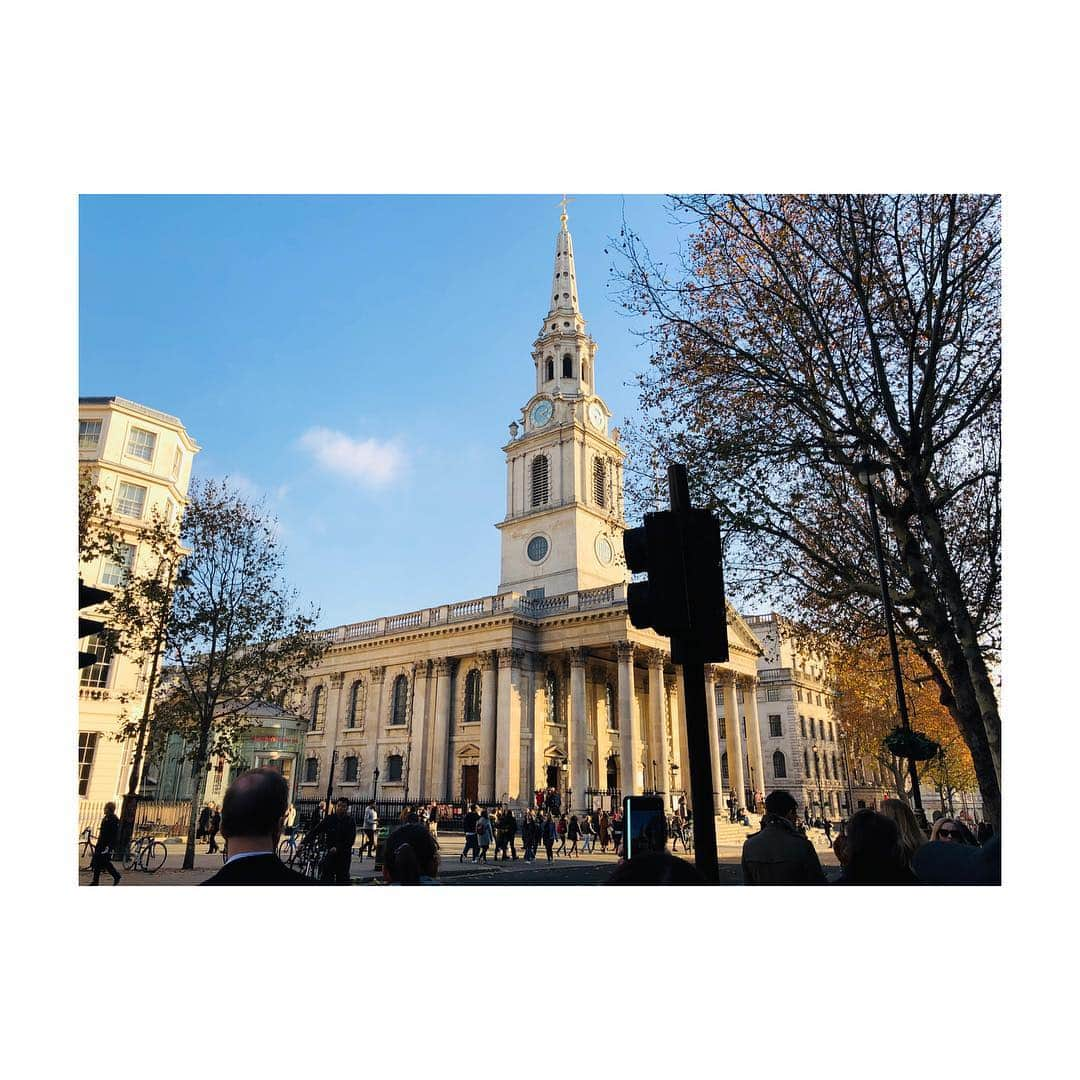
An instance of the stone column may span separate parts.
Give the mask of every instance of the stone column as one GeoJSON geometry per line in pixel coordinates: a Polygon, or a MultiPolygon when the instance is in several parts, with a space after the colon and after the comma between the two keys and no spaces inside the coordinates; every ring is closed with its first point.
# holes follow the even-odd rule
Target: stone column
{"type": "MultiPolygon", "coordinates": [[[[533,677],[533,789],[546,786],[545,761],[547,713],[546,680],[547,657],[543,654],[537,653],[532,655],[533,677]]],[[[534,794],[530,790],[529,797],[534,794]]]]}
{"type": "Polygon", "coordinates": [[[378,766],[382,772],[383,766],[378,760],[378,739],[381,725],[383,686],[385,675],[385,666],[377,665],[369,668],[370,690],[366,708],[370,710],[373,706],[372,723],[365,723],[364,745],[369,759],[367,766],[369,786],[367,796],[371,798],[374,790],[373,769],[378,766]]]}
{"type": "Polygon", "coordinates": [[[573,804],[568,809],[574,811],[586,806],[585,791],[588,786],[586,734],[587,730],[585,672],[586,649],[570,648],[571,713],[568,725],[570,769],[570,785],[573,804]]]}
{"type": "Polygon", "coordinates": [[[406,798],[418,799],[431,797],[426,780],[424,768],[428,738],[426,713],[430,663],[427,659],[414,665],[414,689],[412,701],[412,726],[408,770],[406,781],[406,798]]]}
{"type": "Polygon", "coordinates": [[[679,767],[674,779],[674,787],[680,789],[685,793],[688,807],[690,803],[688,787],[688,766],[685,760],[685,738],[683,732],[683,717],[680,676],[673,674],[665,674],[664,682],[668,708],[667,709],[671,733],[671,763],[679,767]]]}
{"type": "Polygon", "coordinates": [[[482,677],[480,713],[480,748],[478,779],[478,797],[481,804],[491,805],[496,799],[496,655],[489,651],[480,654],[482,677]]]}
{"type": "MultiPolygon", "coordinates": [[[[329,677],[329,684],[327,690],[327,697],[324,732],[326,757],[325,768],[329,770],[334,758],[334,752],[337,746],[338,733],[340,717],[340,707],[344,677],[343,672],[332,672],[329,677]]],[[[337,776],[330,778],[328,770],[323,775],[337,786],[337,776]]]]}
{"type": "Polygon", "coordinates": [[[430,797],[436,801],[445,802],[447,798],[447,775],[450,734],[451,701],[450,688],[450,679],[452,660],[448,658],[436,658],[433,663],[434,671],[436,676],[432,764],[432,773],[430,785],[430,797]]]}
{"type": "MultiPolygon", "coordinates": [[[[715,687],[719,674],[718,669],[713,665],[705,665],[706,701],[709,732],[709,744],[713,781],[714,813],[723,813],[723,787],[718,715],[716,707],[715,687]]],[[[728,747],[730,768],[730,741],[728,747]]]]}
{"type": "Polygon", "coordinates": [[[521,720],[520,671],[524,656],[523,650],[510,648],[498,649],[498,734],[496,764],[495,801],[519,802],[521,720]]]}
{"type": "Polygon", "coordinates": [[[735,677],[733,673],[724,673],[723,691],[726,728],[726,746],[728,758],[731,787],[736,797],[740,811],[745,809],[745,782],[743,766],[743,742],[735,690],[735,677]]]}
{"type": "Polygon", "coordinates": [[[757,677],[751,676],[743,681],[746,711],[749,762],[752,772],[752,786],[754,791],[760,791],[763,796],[767,793],[765,768],[762,750],[759,716],[757,706],[757,677]]]}
{"type": "Polygon", "coordinates": [[[640,722],[635,698],[633,658],[634,646],[631,641],[616,642],[618,662],[618,699],[620,734],[620,764],[622,796],[641,793],[643,789],[641,770],[638,761],[640,754],[640,722]]]}
{"type": "Polygon", "coordinates": [[[655,775],[652,779],[652,785],[663,794],[666,809],[670,804],[668,797],[670,786],[668,743],[666,734],[663,697],[664,693],[664,654],[658,650],[651,650],[648,657],[650,745],[651,749],[650,768],[656,762],[655,775]]]}

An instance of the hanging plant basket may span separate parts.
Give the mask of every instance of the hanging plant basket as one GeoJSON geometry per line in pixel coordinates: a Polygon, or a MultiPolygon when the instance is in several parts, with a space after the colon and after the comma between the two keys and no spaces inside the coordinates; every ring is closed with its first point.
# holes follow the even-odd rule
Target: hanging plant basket
{"type": "Polygon", "coordinates": [[[898,726],[883,739],[884,746],[894,756],[916,761],[925,761],[934,758],[937,754],[940,748],[939,744],[924,733],[914,730],[906,730],[902,726],[898,726]]]}

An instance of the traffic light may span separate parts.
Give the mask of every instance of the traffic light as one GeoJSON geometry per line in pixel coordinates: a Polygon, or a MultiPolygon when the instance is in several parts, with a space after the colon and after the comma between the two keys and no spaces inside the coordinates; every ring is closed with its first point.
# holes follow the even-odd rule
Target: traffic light
{"type": "Polygon", "coordinates": [[[700,661],[721,662],[728,660],[727,620],[722,567],[722,540],[718,521],[710,510],[689,508],[684,471],[680,478],[684,491],[682,499],[673,496],[674,509],[645,514],[644,526],[624,532],[624,552],[628,568],[635,573],[648,573],[648,582],[632,582],[628,588],[628,613],[634,627],[649,628],[672,639],[672,659],[678,664],[686,647],[700,661]]]}
{"type": "MultiPolygon", "coordinates": [[[[105,590],[85,585],[79,577],[79,621],[78,632],[80,643],[84,638],[100,633],[105,627],[104,622],[94,619],[84,618],[81,613],[84,608],[95,606],[102,603],[110,597],[110,593],[105,590]]],[[[79,669],[84,668],[94,663],[97,659],[95,654],[79,650],[79,669]]]]}

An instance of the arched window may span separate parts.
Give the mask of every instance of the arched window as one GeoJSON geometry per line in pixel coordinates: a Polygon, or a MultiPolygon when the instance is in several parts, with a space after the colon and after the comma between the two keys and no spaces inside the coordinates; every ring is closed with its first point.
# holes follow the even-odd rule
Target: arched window
{"type": "Polygon", "coordinates": [[[387,760],[387,782],[400,782],[402,778],[403,762],[402,755],[398,754],[391,754],[387,760]]]}
{"type": "Polygon", "coordinates": [[[593,498],[597,506],[602,507],[606,506],[606,464],[604,459],[598,456],[594,458],[593,467],[593,498]]]}
{"type": "Polygon", "coordinates": [[[558,682],[554,671],[548,671],[546,679],[547,719],[548,724],[556,725],[560,723],[560,713],[558,697],[558,682]]]}
{"type": "Polygon", "coordinates": [[[617,789],[619,786],[619,761],[617,755],[613,754],[607,758],[606,767],[606,786],[610,789],[617,789]]]}
{"type": "Polygon", "coordinates": [[[604,699],[607,725],[609,729],[618,730],[618,712],[616,706],[616,702],[615,689],[609,681],[605,686],[605,695],[604,699]]]}
{"type": "Polygon", "coordinates": [[[305,766],[304,783],[314,783],[318,781],[319,767],[319,759],[313,756],[306,759],[305,766]]]}
{"type": "Polygon", "coordinates": [[[406,714],[408,698],[408,681],[406,675],[398,675],[393,683],[390,725],[404,725],[406,721],[406,714]]]}
{"type": "Polygon", "coordinates": [[[723,782],[728,783],[730,779],[729,775],[728,756],[726,750],[721,756],[721,774],[723,782]]]}
{"type": "Polygon", "coordinates": [[[773,753],[773,764],[774,778],[780,779],[786,777],[786,762],[785,755],[778,750],[773,753]]]}
{"type": "Polygon", "coordinates": [[[314,732],[320,729],[322,717],[324,701],[324,688],[320,685],[315,688],[313,692],[309,720],[309,731],[314,732]]]}
{"type": "Polygon", "coordinates": [[[480,722],[481,698],[481,676],[480,671],[474,668],[468,672],[465,682],[464,723],[476,723],[480,722]]]}
{"type": "Polygon", "coordinates": [[[357,779],[358,765],[358,760],[356,756],[351,755],[345,758],[344,763],[343,781],[349,783],[355,783],[357,779]]]}
{"type": "Polygon", "coordinates": [[[531,505],[535,507],[546,505],[549,499],[549,465],[547,455],[540,454],[533,459],[531,467],[531,505]]]}
{"type": "Polygon", "coordinates": [[[588,363],[583,360],[582,363],[582,368],[581,377],[583,382],[588,382],[588,363]]]}
{"type": "Polygon", "coordinates": [[[568,378],[572,377],[572,358],[570,354],[564,354],[562,358],[562,373],[563,377],[568,378]]]}
{"type": "Polygon", "coordinates": [[[782,737],[782,720],[780,715],[770,714],[769,718],[770,732],[770,737],[782,737]]]}
{"type": "Polygon", "coordinates": [[[361,680],[357,679],[351,685],[348,702],[347,723],[347,728],[356,728],[361,717],[362,703],[362,696],[363,685],[361,680]]]}
{"type": "Polygon", "coordinates": [[[551,382],[554,378],[554,362],[552,358],[548,358],[545,362],[545,381],[551,382]]]}

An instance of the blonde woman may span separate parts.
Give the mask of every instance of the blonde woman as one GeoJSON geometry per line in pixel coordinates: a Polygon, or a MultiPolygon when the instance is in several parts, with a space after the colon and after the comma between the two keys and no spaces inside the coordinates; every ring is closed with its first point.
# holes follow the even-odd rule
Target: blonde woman
{"type": "Polygon", "coordinates": [[[897,826],[902,857],[906,865],[910,866],[917,851],[927,842],[927,838],[920,828],[914,814],[908,805],[903,800],[890,798],[882,801],[880,808],[880,813],[891,820],[897,826]]]}

